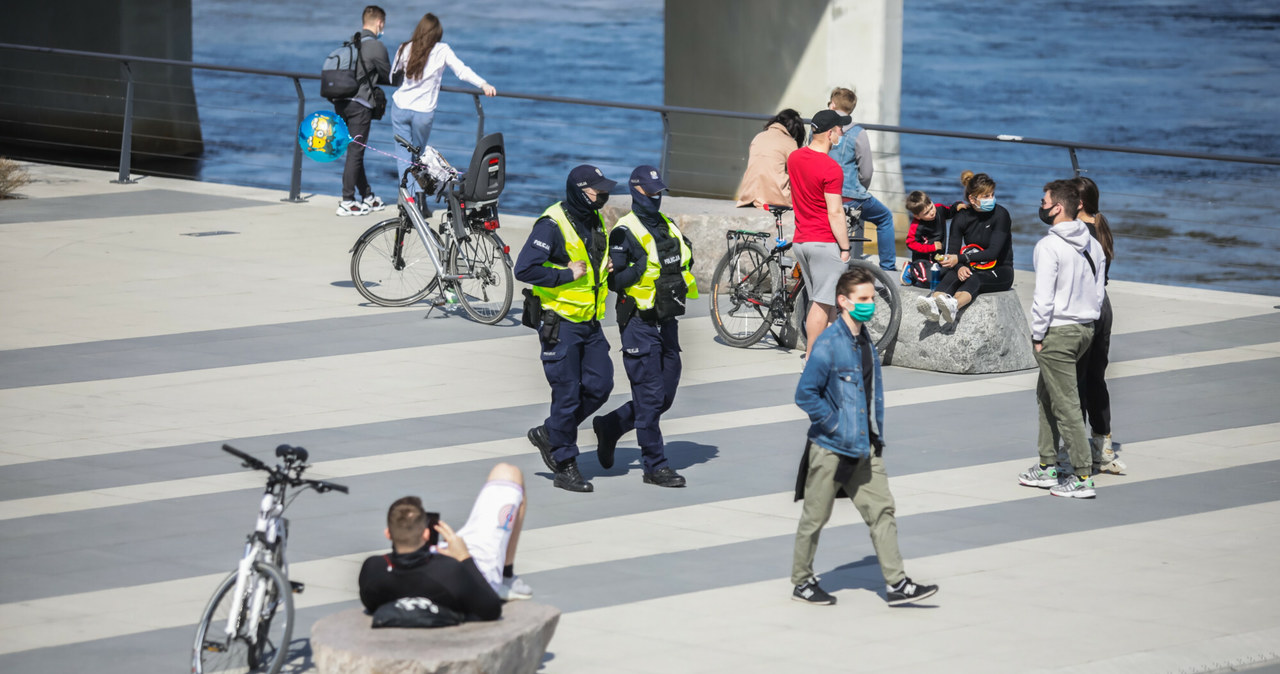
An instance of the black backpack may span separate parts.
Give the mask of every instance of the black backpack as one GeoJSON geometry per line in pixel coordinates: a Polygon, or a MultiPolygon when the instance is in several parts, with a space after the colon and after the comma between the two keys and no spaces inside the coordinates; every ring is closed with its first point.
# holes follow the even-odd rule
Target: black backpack
{"type": "Polygon", "coordinates": [[[331,52],[322,65],[320,95],[332,102],[354,97],[358,91],[357,64],[360,59],[360,49],[361,33],[356,33],[353,38],[331,52]]]}

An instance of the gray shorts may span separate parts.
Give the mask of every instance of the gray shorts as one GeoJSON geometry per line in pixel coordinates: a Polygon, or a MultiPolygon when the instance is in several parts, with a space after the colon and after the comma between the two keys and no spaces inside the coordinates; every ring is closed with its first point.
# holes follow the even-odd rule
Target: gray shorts
{"type": "Polygon", "coordinates": [[[792,250],[800,267],[811,301],[831,306],[836,305],[836,285],[840,276],[848,269],[848,263],[841,260],[839,246],[835,243],[813,242],[794,243],[792,250]]]}

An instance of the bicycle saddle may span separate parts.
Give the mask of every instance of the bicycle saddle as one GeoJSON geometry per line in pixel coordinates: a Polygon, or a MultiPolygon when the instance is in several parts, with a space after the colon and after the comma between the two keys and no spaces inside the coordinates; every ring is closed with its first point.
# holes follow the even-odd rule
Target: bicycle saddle
{"type": "Polygon", "coordinates": [[[769,211],[773,216],[777,217],[793,209],[789,206],[777,205],[763,204],[762,209],[769,211]]]}

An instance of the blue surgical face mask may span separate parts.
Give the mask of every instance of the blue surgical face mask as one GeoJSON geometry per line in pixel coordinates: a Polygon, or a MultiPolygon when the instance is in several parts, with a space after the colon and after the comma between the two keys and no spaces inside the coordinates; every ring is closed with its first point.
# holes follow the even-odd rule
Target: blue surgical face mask
{"type": "Polygon", "coordinates": [[[875,305],[873,301],[868,303],[855,303],[853,309],[849,310],[850,316],[859,323],[863,323],[871,319],[875,311],[875,305]]]}
{"type": "Polygon", "coordinates": [[[985,212],[993,211],[996,201],[994,195],[980,199],[977,210],[985,212]]]}

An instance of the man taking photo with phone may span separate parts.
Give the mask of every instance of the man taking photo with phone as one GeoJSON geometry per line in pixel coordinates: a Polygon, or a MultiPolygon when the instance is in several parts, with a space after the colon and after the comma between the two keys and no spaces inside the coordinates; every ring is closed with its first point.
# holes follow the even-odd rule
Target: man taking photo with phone
{"type": "Polygon", "coordinates": [[[386,535],[393,545],[392,553],[366,558],[359,575],[359,594],[364,607],[372,614],[379,606],[405,598],[424,597],[471,620],[495,620],[501,617],[502,601],[532,598],[532,589],[514,574],[513,566],[516,548],[525,513],[523,478],[521,471],[513,465],[500,463],[492,469],[475,502],[466,524],[456,532],[434,513],[426,513],[419,497],[409,496],[396,500],[388,510],[386,535]]]}

